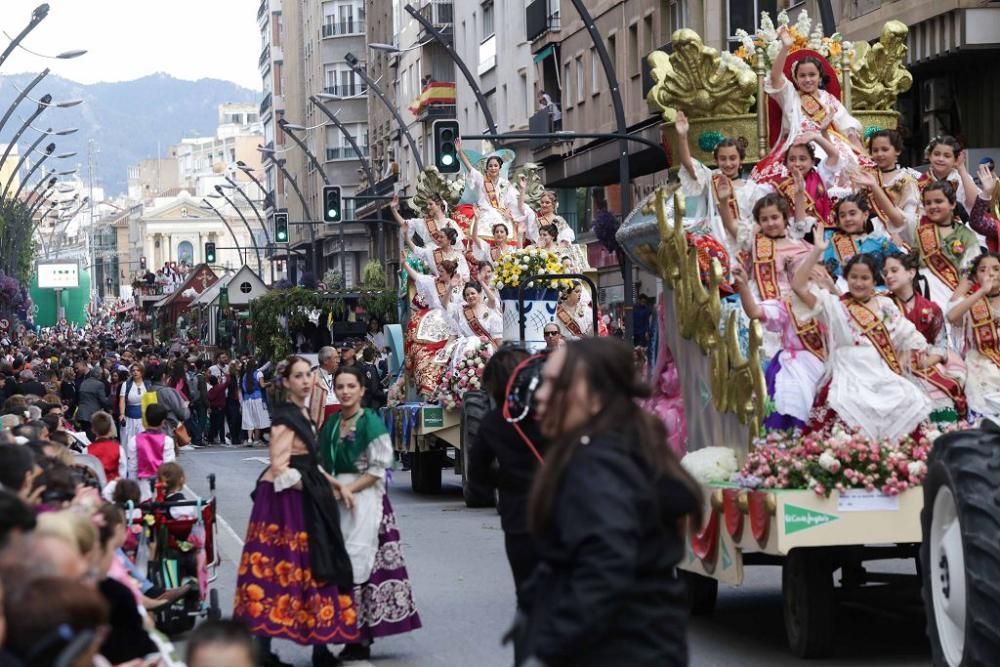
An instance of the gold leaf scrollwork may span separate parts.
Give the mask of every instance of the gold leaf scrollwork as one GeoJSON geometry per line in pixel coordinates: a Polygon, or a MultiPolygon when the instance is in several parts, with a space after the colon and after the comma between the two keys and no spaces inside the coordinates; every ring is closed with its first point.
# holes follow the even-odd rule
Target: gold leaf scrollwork
{"type": "Polygon", "coordinates": [[[852,110],[884,110],[893,108],[898,95],[910,89],[914,79],[904,65],[908,48],[906,43],[908,32],[907,26],[899,21],[891,20],[884,25],[878,42],[869,49],[862,47],[858,54],[858,64],[851,77],[852,99],[852,110]]]}
{"type": "Polygon", "coordinates": [[[758,434],[763,419],[766,389],[760,358],[760,349],[763,337],[760,322],[750,321],[748,352],[745,356],[740,347],[738,319],[735,312],[730,312],[724,328],[720,328],[722,308],[719,289],[723,276],[722,266],[716,259],[712,259],[707,286],[702,283],[696,248],[689,246],[683,228],[683,205],[676,188],[661,188],[655,192],[654,205],[660,238],[657,261],[662,279],[672,289],[678,328],[683,338],[695,341],[709,361],[709,381],[713,405],[717,411],[735,413],[741,423],[747,426],[750,440],[758,434]],[[665,205],[667,196],[672,196],[674,209],[673,220],[669,219],[665,205]]]}
{"type": "Polygon", "coordinates": [[[700,36],[693,30],[682,28],[673,33],[674,54],[669,55],[661,51],[653,51],[647,58],[654,84],[647,95],[647,102],[660,111],[665,121],[672,122],[678,109],[684,111],[691,119],[712,116],[746,114],[754,104],[757,87],[757,78],[753,71],[724,62],[718,50],[704,45],[700,36]]]}

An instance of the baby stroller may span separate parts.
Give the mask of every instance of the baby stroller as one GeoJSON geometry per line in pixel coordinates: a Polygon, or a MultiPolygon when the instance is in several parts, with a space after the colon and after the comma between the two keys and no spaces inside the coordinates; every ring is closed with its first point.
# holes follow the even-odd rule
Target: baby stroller
{"type": "MultiPolygon", "coordinates": [[[[164,501],[162,489],[158,487],[155,500],[141,504],[143,531],[146,550],[148,578],[157,586],[164,590],[187,586],[191,589],[175,602],[152,613],[156,626],[165,635],[172,636],[191,630],[198,618],[220,619],[221,613],[217,591],[209,586],[216,578],[220,559],[217,548],[216,529],[217,506],[215,495],[215,475],[208,475],[209,487],[213,495],[206,500],[201,498],[179,501],[164,501]]],[[[143,547],[141,543],[137,549],[139,565],[143,547]]]]}

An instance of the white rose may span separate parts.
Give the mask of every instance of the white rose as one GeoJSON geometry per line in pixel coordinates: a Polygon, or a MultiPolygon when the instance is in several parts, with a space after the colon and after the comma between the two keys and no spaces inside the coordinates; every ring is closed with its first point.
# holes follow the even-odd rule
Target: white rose
{"type": "Polygon", "coordinates": [[[820,456],[818,460],[819,465],[825,470],[830,471],[837,465],[837,459],[830,450],[825,450],[820,456]]]}
{"type": "Polygon", "coordinates": [[[926,471],[926,466],[924,462],[920,461],[915,461],[908,464],[907,469],[908,473],[911,478],[921,477],[926,471]]]}

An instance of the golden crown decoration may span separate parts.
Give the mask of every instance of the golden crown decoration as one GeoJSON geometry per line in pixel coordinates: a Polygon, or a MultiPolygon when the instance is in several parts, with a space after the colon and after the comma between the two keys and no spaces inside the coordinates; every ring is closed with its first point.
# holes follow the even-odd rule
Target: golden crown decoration
{"type": "MultiPolygon", "coordinates": [[[[774,22],[766,12],[762,12],[760,26],[754,34],[738,31],[739,46],[733,54],[706,46],[697,32],[684,28],[673,32],[674,54],[654,51],[647,58],[654,84],[645,98],[650,107],[661,114],[668,129],[672,129],[677,110],[682,110],[689,118],[692,156],[706,164],[715,165],[713,149],[725,136],[737,139],[747,146],[747,161],[754,162],[764,157],[769,149],[767,137],[768,113],[764,83],[780,44],[774,22]]],[[[896,97],[912,86],[912,75],[905,69],[907,26],[895,20],[886,23],[876,44],[851,44],[838,34],[823,36],[817,22],[815,27],[803,9],[792,26],[785,10],[777,15],[777,26],[786,25],[793,39],[792,51],[810,48],[826,58],[837,75],[842,91],[842,102],[865,128],[865,136],[876,130],[896,127],[898,115],[894,108],[896,97]]],[[[669,130],[665,135],[674,156],[678,154],[677,133],[669,130]]]]}

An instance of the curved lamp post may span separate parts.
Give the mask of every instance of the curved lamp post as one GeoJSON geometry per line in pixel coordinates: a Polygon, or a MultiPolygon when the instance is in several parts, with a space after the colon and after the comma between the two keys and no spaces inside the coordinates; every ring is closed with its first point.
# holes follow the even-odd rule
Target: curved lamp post
{"type": "MultiPolygon", "coordinates": [[[[19,196],[30,179],[36,170],[43,165],[46,160],[51,156],[55,149],[55,143],[49,143],[46,147],[44,156],[37,160],[20,183],[13,196],[13,200],[17,201],[19,196]]],[[[14,179],[14,174],[12,174],[5,187],[3,192],[0,196],[0,200],[6,199],[7,193],[14,179]]],[[[20,162],[16,169],[20,168],[21,164],[20,162]]]]}
{"type": "Polygon", "coordinates": [[[246,264],[245,254],[239,243],[238,239],[228,221],[205,197],[202,200],[206,206],[200,207],[207,210],[212,210],[220,218],[232,237],[239,256],[241,265],[246,264]]]}
{"type": "Polygon", "coordinates": [[[49,6],[46,2],[33,9],[30,21],[18,35],[14,37],[4,51],[0,55],[0,67],[3,64],[13,51],[20,43],[41,21],[45,19],[49,11],[49,6]]]}
{"type": "MultiPolygon", "coordinates": [[[[257,259],[258,267],[257,277],[262,279],[261,275],[262,271],[262,258],[259,246],[251,228],[246,218],[235,204],[225,193],[221,185],[216,185],[215,188],[217,195],[225,200],[236,212],[242,221],[247,230],[254,248],[257,259]]],[[[209,195],[210,199],[213,196],[209,195]]]]}
{"type": "MultiPolygon", "coordinates": [[[[0,193],[0,201],[5,200],[10,187],[14,180],[17,176],[22,166],[29,157],[41,143],[52,132],[50,128],[38,136],[38,137],[24,153],[20,158],[15,166],[12,170],[10,176],[4,186],[2,193],[0,193]]],[[[47,147],[44,156],[39,162],[44,161],[55,149],[55,143],[50,143],[47,147]]],[[[22,182],[22,184],[30,178],[31,173],[29,173],[22,182]]]]}
{"type": "Polygon", "coordinates": [[[47,67],[33,79],[19,94],[8,108],[2,118],[0,118],[0,130],[2,130],[16,108],[20,103],[35,86],[51,71],[47,67]]]}
{"type": "MultiPolygon", "coordinates": [[[[264,156],[268,160],[275,164],[292,186],[300,202],[304,213],[308,220],[306,221],[310,234],[310,243],[315,245],[315,240],[314,219],[307,202],[294,178],[286,168],[284,159],[275,158],[272,151],[259,146],[258,149],[264,156]]],[[[318,268],[315,256],[315,246],[309,256],[309,264],[314,274],[318,268]]]]}
{"type": "Polygon", "coordinates": [[[13,147],[21,136],[28,128],[31,122],[41,114],[47,107],[48,102],[51,101],[51,95],[46,94],[28,120],[24,122],[17,132],[10,140],[2,156],[0,156],[0,166],[4,163],[8,157],[13,147]],[[40,103],[45,101],[45,104],[40,103]]]}

